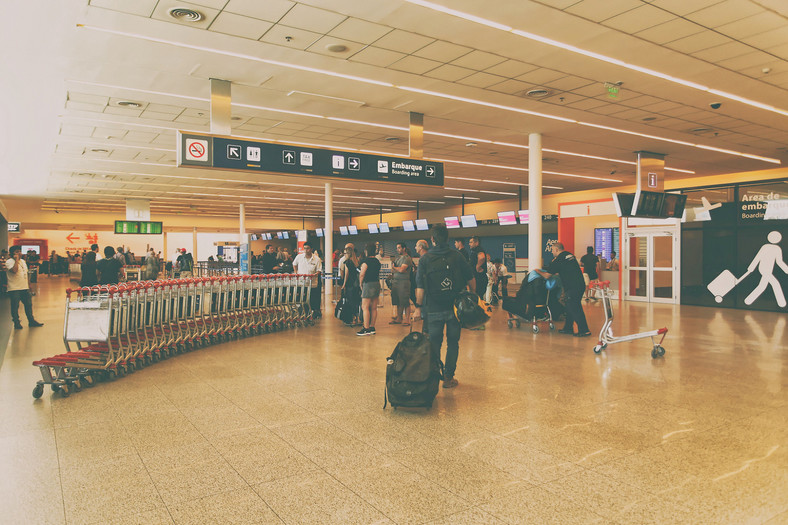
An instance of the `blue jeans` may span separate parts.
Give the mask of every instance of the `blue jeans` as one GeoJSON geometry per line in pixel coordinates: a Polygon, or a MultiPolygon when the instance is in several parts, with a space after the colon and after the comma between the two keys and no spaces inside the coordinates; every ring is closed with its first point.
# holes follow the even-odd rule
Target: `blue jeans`
{"type": "Polygon", "coordinates": [[[453,378],[456,368],[459,350],[459,341],[461,333],[461,327],[453,312],[454,311],[442,311],[425,313],[425,330],[430,338],[432,349],[440,355],[440,349],[442,345],[444,334],[444,326],[446,330],[447,349],[446,353],[444,371],[444,375],[445,379],[453,378]]]}

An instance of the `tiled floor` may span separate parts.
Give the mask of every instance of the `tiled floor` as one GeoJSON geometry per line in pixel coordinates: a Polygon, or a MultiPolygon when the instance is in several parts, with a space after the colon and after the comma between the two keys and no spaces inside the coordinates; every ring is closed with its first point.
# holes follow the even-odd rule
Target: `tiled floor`
{"type": "MultiPolygon", "coordinates": [[[[612,346],[599,357],[592,354],[592,341],[550,333],[532,334],[529,326],[510,330],[498,311],[485,332],[463,331],[458,372],[459,388],[440,392],[431,412],[382,410],[385,358],[408,329],[379,322],[377,335],[361,338],[329,316],[314,327],[251,338],[182,355],[64,399],[49,393],[35,401],[30,394],[38,373],[31,360],[61,351],[64,279],[44,279],[34,309],[46,327],[13,332],[0,373],[0,523],[27,524],[62,523],[304,523],[492,524],[507,523],[731,523],[788,524],[788,334],[785,314],[615,302],[617,328],[622,333],[668,325],[665,358],[652,360],[648,340],[612,346]]],[[[598,328],[603,314],[599,302],[585,306],[591,325],[598,328]]],[[[388,303],[379,317],[387,320],[388,303]]]]}

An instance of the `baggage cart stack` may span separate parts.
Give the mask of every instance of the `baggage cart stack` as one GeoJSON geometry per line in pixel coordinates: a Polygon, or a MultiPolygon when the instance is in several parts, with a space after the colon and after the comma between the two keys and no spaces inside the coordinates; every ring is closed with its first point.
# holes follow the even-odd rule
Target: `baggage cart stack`
{"type": "Polygon", "coordinates": [[[42,374],[33,391],[33,397],[40,398],[46,385],[65,396],[101,380],[112,380],[169,357],[213,344],[289,328],[309,326],[314,323],[309,305],[311,275],[282,274],[270,275],[259,274],[140,282],[109,286],[100,286],[66,290],[66,303],[63,340],[66,352],[32,362],[42,374]]]}

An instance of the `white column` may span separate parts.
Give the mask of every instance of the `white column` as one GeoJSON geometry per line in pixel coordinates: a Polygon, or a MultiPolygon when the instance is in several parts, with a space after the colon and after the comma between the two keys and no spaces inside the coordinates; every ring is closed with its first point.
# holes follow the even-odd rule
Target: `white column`
{"type": "Polygon", "coordinates": [[[529,214],[528,248],[529,262],[529,270],[542,267],[543,254],[542,239],[542,138],[540,133],[530,133],[529,138],[529,196],[528,200],[529,214]]]}
{"type": "Polygon", "coordinates": [[[193,228],[193,246],[192,253],[193,259],[196,263],[199,259],[198,260],[197,243],[197,230],[196,226],[194,227],[193,228]]]}
{"type": "MultiPolygon", "coordinates": [[[[333,187],[332,183],[325,183],[325,212],[324,235],[325,242],[324,259],[324,273],[331,275],[333,268],[333,187]]],[[[334,282],[329,280],[324,288],[325,295],[333,295],[334,282]]]]}
{"type": "Polygon", "coordinates": [[[242,244],[246,243],[245,221],[245,204],[241,203],[239,206],[239,227],[240,225],[239,234],[239,243],[242,244]]]}

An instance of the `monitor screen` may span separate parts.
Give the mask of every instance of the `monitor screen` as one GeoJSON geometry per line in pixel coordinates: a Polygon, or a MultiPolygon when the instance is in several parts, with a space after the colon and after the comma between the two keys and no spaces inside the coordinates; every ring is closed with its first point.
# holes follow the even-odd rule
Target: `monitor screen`
{"type": "Polygon", "coordinates": [[[513,211],[507,211],[505,212],[498,212],[498,219],[500,225],[517,225],[517,214],[513,211]]]}
{"type": "Polygon", "coordinates": [[[40,255],[40,246],[38,245],[21,245],[21,251],[22,255],[26,255],[29,251],[33,250],[36,254],[40,255]]]}
{"type": "Polygon", "coordinates": [[[632,217],[632,210],[635,194],[631,193],[623,193],[613,192],[613,199],[616,209],[617,217],[632,217]]]}
{"type": "Polygon", "coordinates": [[[641,190],[636,193],[633,208],[633,215],[637,217],[661,217],[665,194],[660,192],[654,192],[641,190]]]}
{"type": "Polygon", "coordinates": [[[661,216],[669,218],[682,218],[687,199],[687,195],[671,193],[666,193],[664,196],[663,210],[661,216]]]}
{"type": "Polygon", "coordinates": [[[283,239],[289,239],[289,233],[288,231],[284,231],[283,234],[283,239]]]}
{"type": "Polygon", "coordinates": [[[450,216],[452,217],[444,217],[444,219],[447,229],[451,229],[460,228],[460,224],[459,217],[455,216],[450,216]]]}
{"type": "Polygon", "coordinates": [[[517,213],[519,218],[520,224],[528,224],[529,220],[529,210],[519,210],[517,213]]]}
{"type": "Polygon", "coordinates": [[[416,229],[420,231],[424,231],[429,230],[429,225],[427,220],[425,219],[417,219],[415,222],[416,229]]]}
{"type": "Polygon", "coordinates": [[[279,231],[281,232],[277,232],[277,239],[283,239],[283,232],[279,231]]]}
{"type": "Polygon", "coordinates": [[[368,224],[368,230],[370,234],[375,234],[379,233],[378,226],[376,223],[372,223],[368,224]]]}
{"type": "Polygon", "coordinates": [[[348,230],[347,226],[341,226],[339,227],[340,231],[340,234],[343,236],[347,236],[348,234],[348,230]]]}
{"type": "Polygon", "coordinates": [[[357,235],[358,233],[358,231],[357,226],[353,225],[349,225],[351,226],[348,226],[348,231],[350,235],[357,235]]]}
{"type": "Polygon", "coordinates": [[[414,222],[411,220],[406,220],[402,222],[402,226],[404,231],[415,231],[414,222]]]}
{"type": "Polygon", "coordinates": [[[383,222],[379,224],[379,229],[380,233],[388,233],[390,232],[389,225],[387,222],[383,222]]]}
{"type": "Polygon", "coordinates": [[[266,236],[267,240],[272,240],[273,236],[272,233],[267,233],[266,236]]]}
{"type": "Polygon", "coordinates": [[[317,227],[316,232],[317,237],[323,237],[324,233],[322,228],[318,228],[317,227]]]}
{"type": "Polygon", "coordinates": [[[463,228],[471,228],[477,226],[476,217],[474,213],[470,215],[465,215],[461,216],[461,223],[463,228]]]}
{"type": "Polygon", "coordinates": [[[254,234],[254,233],[250,235],[250,240],[255,241],[259,239],[257,234],[254,234]]]}
{"type": "Polygon", "coordinates": [[[606,261],[610,261],[610,252],[615,250],[613,243],[613,228],[594,228],[594,253],[606,261]]]}

